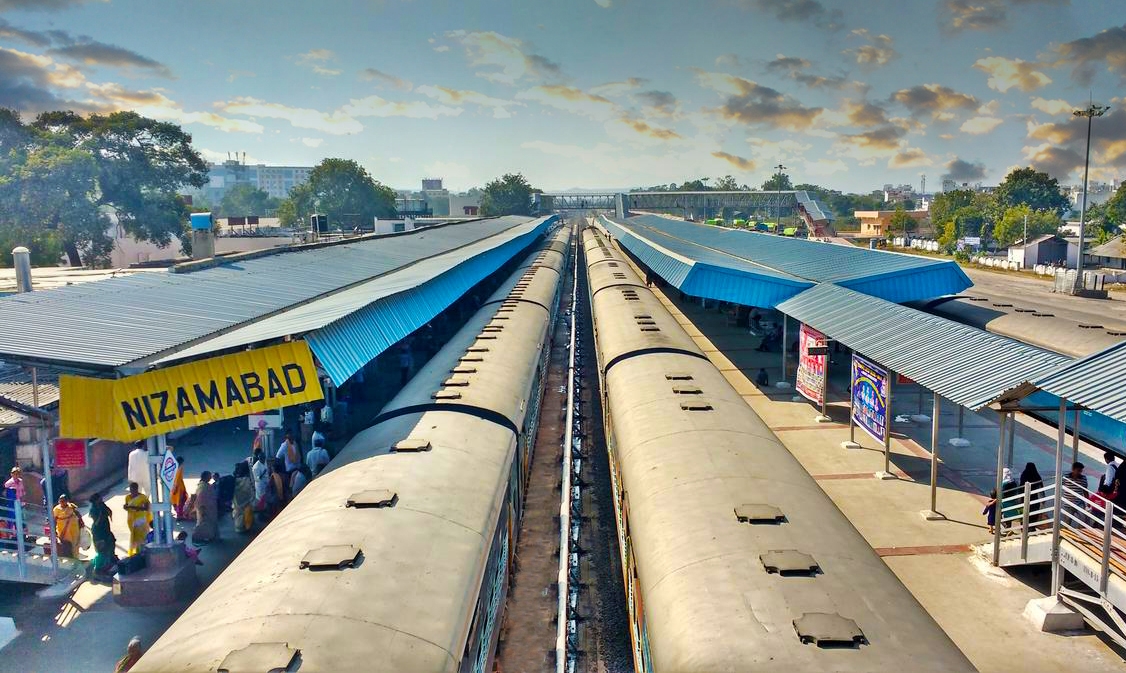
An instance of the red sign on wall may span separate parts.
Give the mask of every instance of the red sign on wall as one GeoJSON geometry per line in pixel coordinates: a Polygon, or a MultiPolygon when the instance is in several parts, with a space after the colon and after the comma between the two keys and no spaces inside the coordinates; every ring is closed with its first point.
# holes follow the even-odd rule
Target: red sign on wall
{"type": "Polygon", "coordinates": [[[83,439],[77,439],[57,438],[54,440],[55,458],[55,466],[62,468],[85,468],[87,465],[87,442],[83,439]]]}

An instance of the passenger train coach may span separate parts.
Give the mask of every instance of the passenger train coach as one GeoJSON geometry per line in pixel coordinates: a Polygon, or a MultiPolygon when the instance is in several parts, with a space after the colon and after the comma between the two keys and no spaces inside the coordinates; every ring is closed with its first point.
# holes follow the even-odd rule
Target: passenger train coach
{"type": "Polygon", "coordinates": [[[438,354],[434,356],[366,429],[347,444],[326,469],[263,531],[165,633],[134,668],[134,673],[299,670],[303,673],[467,671],[491,671],[537,422],[552,327],[570,240],[569,226],[551,234],[438,354]]]}
{"type": "Polygon", "coordinates": [[[750,671],[903,673],[974,671],[971,664],[783,445],[713,365],[602,233],[588,228],[581,234],[591,299],[624,576],[637,670],[688,672],[750,671]]]}

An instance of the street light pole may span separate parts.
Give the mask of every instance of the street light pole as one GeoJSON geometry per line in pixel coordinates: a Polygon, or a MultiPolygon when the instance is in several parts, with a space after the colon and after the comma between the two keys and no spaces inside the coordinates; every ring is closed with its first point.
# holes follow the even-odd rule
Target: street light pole
{"type": "Polygon", "coordinates": [[[1074,110],[1073,115],[1079,117],[1086,117],[1088,122],[1083,189],[1077,259],[1076,279],[1073,288],[1073,294],[1080,293],[1085,287],[1083,276],[1085,225],[1085,215],[1086,211],[1092,122],[1094,117],[1101,117],[1109,110],[1108,106],[1096,105],[1092,103],[1085,110],[1074,110]]]}
{"type": "Polygon", "coordinates": [[[786,167],[781,163],[774,167],[779,171],[776,175],[776,190],[775,207],[777,208],[775,222],[776,228],[775,233],[779,233],[782,228],[781,221],[781,207],[780,202],[781,182],[781,177],[786,167]]]}

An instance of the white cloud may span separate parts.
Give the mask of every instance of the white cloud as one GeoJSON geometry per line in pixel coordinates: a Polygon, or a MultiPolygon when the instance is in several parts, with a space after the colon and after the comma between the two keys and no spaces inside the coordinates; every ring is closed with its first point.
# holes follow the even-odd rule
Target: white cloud
{"type": "Polygon", "coordinates": [[[995,117],[981,116],[977,116],[967,120],[961,125],[960,130],[964,133],[975,135],[980,135],[990,133],[1003,123],[1003,120],[995,117]]]}
{"type": "Polygon", "coordinates": [[[517,93],[516,98],[522,100],[529,100],[540,104],[602,121],[606,121],[618,115],[620,110],[617,105],[605,97],[587,93],[579,89],[563,85],[542,85],[517,93]]]}
{"type": "Polygon", "coordinates": [[[321,146],[324,141],[322,138],[313,138],[303,137],[299,140],[305,145],[312,148],[316,148],[321,146]]]}
{"type": "Polygon", "coordinates": [[[374,95],[359,99],[353,99],[338,112],[355,117],[399,117],[435,119],[442,116],[459,116],[463,111],[462,107],[454,108],[442,105],[431,105],[423,101],[396,102],[386,100],[379,96],[374,95]]]}
{"type": "Polygon", "coordinates": [[[462,90],[430,85],[422,85],[417,88],[417,92],[447,105],[456,106],[464,103],[476,105],[491,110],[495,119],[511,118],[512,112],[507,108],[525,105],[517,101],[507,100],[491,97],[473,90],[462,90]]]}
{"type": "Polygon", "coordinates": [[[612,4],[612,0],[595,0],[596,4],[603,8],[610,8],[612,4]]]}
{"type": "Polygon", "coordinates": [[[804,164],[804,172],[809,175],[817,177],[824,177],[832,175],[839,172],[847,172],[849,167],[845,162],[839,159],[818,159],[813,161],[806,161],[804,164]]]}
{"type": "Polygon", "coordinates": [[[479,77],[498,83],[511,85],[524,78],[535,79],[555,79],[561,75],[560,66],[541,55],[529,51],[528,46],[524,41],[502,35],[492,31],[473,31],[455,30],[446,33],[446,37],[451,38],[462,46],[471,66],[482,69],[475,73],[479,77]]]}
{"type": "Polygon", "coordinates": [[[1039,97],[1035,97],[1031,102],[1031,106],[1036,109],[1051,115],[1069,115],[1073,112],[1074,108],[1069,102],[1059,99],[1052,99],[1050,100],[1039,97]]]}
{"type": "Polygon", "coordinates": [[[988,74],[987,84],[991,88],[1001,92],[1005,92],[1014,87],[1026,92],[1033,91],[1051,83],[1052,79],[1037,69],[1037,64],[1028,62],[1021,59],[1012,59],[996,56],[992,56],[976,60],[974,67],[988,74]]]}
{"type": "Polygon", "coordinates": [[[231,114],[252,117],[279,119],[287,121],[295,127],[314,130],[334,135],[343,135],[362,132],[364,126],[347,112],[340,110],[328,113],[313,109],[293,107],[277,103],[272,103],[249,97],[241,97],[232,101],[218,104],[219,108],[231,114]]]}

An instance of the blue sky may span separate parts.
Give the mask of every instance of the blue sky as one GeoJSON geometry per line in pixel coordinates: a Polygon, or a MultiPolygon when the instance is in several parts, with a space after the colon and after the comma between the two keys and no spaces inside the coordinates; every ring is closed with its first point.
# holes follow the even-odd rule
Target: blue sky
{"type": "Polygon", "coordinates": [[[1070,115],[1091,96],[1113,109],[1095,124],[1093,178],[1126,178],[1126,14],[1121,0],[697,0],[691,3],[662,0],[465,0],[271,1],[239,0],[0,0],[0,106],[15,107],[29,117],[44,109],[129,110],[183,124],[208,159],[219,160],[235,150],[260,163],[312,165],[327,156],[353,157],[388,185],[411,188],[424,176],[445,177],[449,188],[466,189],[505,172],[521,171],[543,189],[644,186],[731,173],[741,182],[759,184],[782,161],[796,182],[813,182],[851,191],[867,191],[888,182],[918,184],[921,173],[935,189],[945,175],[961,181],[995,183],[1012,167],[1032,164],[1070,183],[1081,169],[1086,127],[1070,115]]]}

